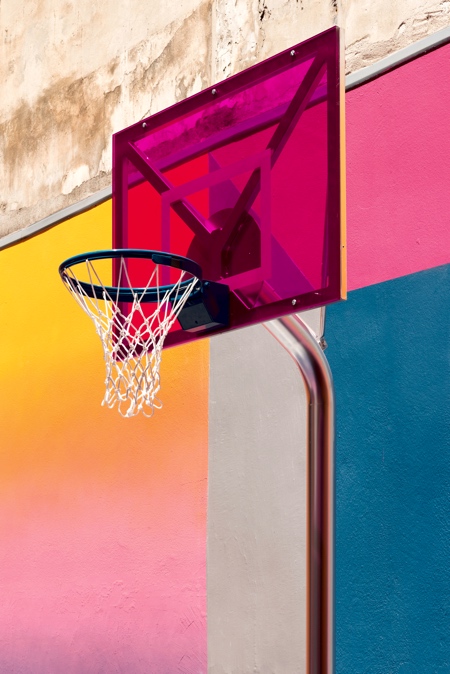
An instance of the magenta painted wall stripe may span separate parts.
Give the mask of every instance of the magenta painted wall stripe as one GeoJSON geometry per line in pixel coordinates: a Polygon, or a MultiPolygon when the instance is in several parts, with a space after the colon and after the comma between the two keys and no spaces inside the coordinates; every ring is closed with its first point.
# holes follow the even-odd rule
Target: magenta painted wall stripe
{"type": "Polygon", "coordinates": [[[381,282],[450,262],[450,136],[449,121],[450,99],[450,79],[447,75],[450,65],[450,45],[446,45],[407,64],[347,94],[348,249],[349,289],[355,289],[381,282]]]}

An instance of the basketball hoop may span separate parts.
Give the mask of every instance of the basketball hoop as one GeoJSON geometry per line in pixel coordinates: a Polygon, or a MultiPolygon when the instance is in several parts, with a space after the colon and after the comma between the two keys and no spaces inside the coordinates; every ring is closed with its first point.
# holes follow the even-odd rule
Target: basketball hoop
{"type": "Polygon", "coordinates": [[[117,249],[89,252],[69,258],[60,265],[59,272],[66,287],[93,322],[97,333],[101,339],[106,366],[105,395],[102,404],[110,408],[117,406],[121,416],[131,417],[141,413],[150,418],[156,409],[162,408],[162,404],[157,395],[160,388],[160,370],[161,356],[165,338],[188,300],[202,293],[202,271],[199,265],[186,257],[149,250],[133,249],[117,249]],[[106,285],[101,281],[98,268],[98,260],[114,260],[117,284],[113,286],[106,285]],[[142,259],[140,274],[145,273],[147,280],[143,287],[132,287],[130,268],[136,259],[142,259]],[[161,284],[162,267],[170,267],[177,276],[175,283],[161,284]],[[148,310],[148,304],[156,305],[148,310]]]}

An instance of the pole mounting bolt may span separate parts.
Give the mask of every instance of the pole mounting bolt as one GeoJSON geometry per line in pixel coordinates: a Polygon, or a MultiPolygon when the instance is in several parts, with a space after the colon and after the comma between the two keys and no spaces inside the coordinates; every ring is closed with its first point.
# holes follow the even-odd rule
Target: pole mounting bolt
{"type": "Polygon", "coordinates": [[[323,335],[322,337],[320,337],[318,341],[319,343],[319,345],[323,351],[328,347],[328,345],[323,335]]]}

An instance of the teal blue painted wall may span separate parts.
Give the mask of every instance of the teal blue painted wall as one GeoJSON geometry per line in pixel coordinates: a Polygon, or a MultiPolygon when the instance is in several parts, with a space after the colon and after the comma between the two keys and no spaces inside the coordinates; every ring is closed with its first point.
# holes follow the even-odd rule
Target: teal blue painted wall
{"type": "Polygon", "coordinates": [[[337,460],[336,483],[337,512],[336,571],[336,674],[429,674],[450,672],[450,264],[351,292],[348,301],[327,309],[327,354],[334,377],[337,401],[337,460]]]}

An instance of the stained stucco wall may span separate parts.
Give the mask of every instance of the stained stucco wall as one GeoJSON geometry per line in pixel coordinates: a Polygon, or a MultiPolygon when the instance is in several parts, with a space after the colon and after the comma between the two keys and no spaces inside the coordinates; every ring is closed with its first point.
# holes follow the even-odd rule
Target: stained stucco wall
{"type": "Polygon", "coordinates": [[[450,2],[446,0],[403,0],[393,3],[388,0],[316,0],[310,3],[303,0],[188,0],[173,2],[131,0],[125,4],[107,0],[102,3],[41,0],[24,4],[9,0],[0,4],[0,78],[3,83],[0,106],[0,235],[20,229],[110,184],[112,133],[252,64],[337,23],[346,29],[347,71],[354,71],[449,24],[450,2]]]}

